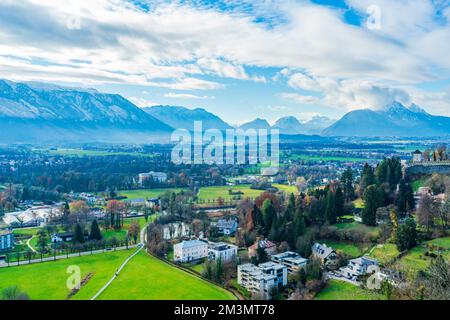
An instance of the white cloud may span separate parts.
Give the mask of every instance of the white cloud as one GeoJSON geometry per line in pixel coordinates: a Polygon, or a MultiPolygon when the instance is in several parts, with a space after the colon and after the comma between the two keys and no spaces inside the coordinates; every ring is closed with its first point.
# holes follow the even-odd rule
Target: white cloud
{"type": "Polygon", "coordinates": [[[190,94],[183,94],[170,92],[163,95],[168,98],[181,99],[215,99],[215,97],[213,96],[202,96],[190,94]]]}
{"type": "Polygon", "coordinates": [[[132,97],[128,99],[137,106],[141,108],[149,107],[157,105],[161,105],[160,104],[143,98],[136,97],[132,97]]]}
{"type": "Polygon", "coordinates": [[[304,95],[296,93],[282,93],[280,96],[284,99],[288,99],[303,104],[319,104],[321,101],[321,99],[317,97],[314,96],[304,95]]]}

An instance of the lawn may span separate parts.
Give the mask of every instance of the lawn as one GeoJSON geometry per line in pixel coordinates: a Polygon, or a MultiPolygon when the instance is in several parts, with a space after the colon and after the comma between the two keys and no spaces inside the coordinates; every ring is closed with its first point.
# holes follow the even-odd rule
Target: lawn
{"type": "Polygon", "coordinates": [[[235,194],[229,194],[230,189],[234,192],[232,193],[243,192],[240,196],[242,198],[248,197],[251,198],[255,198],[265,191],[262,190],[255,190],[250,188],[250,185],[237,185],[235,186],[220,186],[206,187],[200,188],[198,195],[198,199],[202,201],[216,201],[220,196],[226,201],[232,200],[235,196],[236,197],[240,195],[235,194]]]}
{"type": "Polygon", "coordinates": [[[119,196],[125,196],[129,199],[136,199],[141,198],[145,199],[149,198],[157,198],[167,192],[173,192],[178,193],[182,191],[184,189],[180,188],[159,188],[155,189],[146,189],[130,190],[118,191],[119,196]]]}
{"type": "Polygon", "coordinates": [[[373,233],[375,234],[379,232],[379,227],[369,226],[363,224],[359,222],[354,222],[348,223],[344,222],[342,223],[336,223],[334,226],[342,230],[360,230],[365,233],[373,233]]]}
{"type": "Polygon", "coordinates": [[[98,299],[105,300],[117,299],[126,300],[186,300],[228,300],[235,298],[230,292],[194,276],[151,256],[143,252],[133,258],[118,277],[98,299]]]}
{"type": "Polygon", "coordinates": [[[407,274],[407,277],[414,278],[418,271],[427,269],[430,263],[433,258],[426,255],[426,252],[430,252],[436,254],[442,254],[446,260],[450,261],[450,237],[446,237],[444,238],[440,238],[425,242],[413,248],[405,255],[398,261],[396,262],[396,266],[407,274]]]}
{"type": "Polygon", "coordinates": [[[66,285],[66,281],[70,275],[67,272],[67,268],[72,265],[80,267],[82,278],[92,272],[93,276],[85,286],[76,295],[73,299],[89,299],[106,283],[115,271],[126,258],[131,254],[131,250],[105,253],[60,260],[16,267],[0,268],[0,291],[8,287],[17,285],[22,290],[28,293],[32,300],[64,300],[70,292],[66,285]]]}
{"type": "Polygon", "coordinates": [[[366,245],[354,243],[347,242],[343,242],[328,240],[321,240],[317,242],[323,243],[327,244],[326,245],[331,247],[336,250],[344,253],[348,255],[353,258],[359,257],[363,255],[367,252],[368,248],[368,246],[366,245]]]}
{"type": "Polygon", "coordinates": [[[293,193],[294,194],[298,194],[299,192],[296,186],[280,184],[272,184],[273,187],[277,188],[281,191],[286,193],[289,194],[293,193]]]}
{"type": "Polygon", "coordinates": [[[325,288],[320,292],[316,295],[315,299],[318,300],[379,300],[383,299],[383,296],[377,293],[366,290],[352,284],[343,281],[335,280],[330,280],[325,288]]]}
{"type": "Polygon", "coordinates": [[[369,255],[370,256],[377,259],[381,265],[385,265],[391,262],[398,256],[399,252],[395,244],[388,243],[384,244],[375,246],[370,252],[369,255]]]}

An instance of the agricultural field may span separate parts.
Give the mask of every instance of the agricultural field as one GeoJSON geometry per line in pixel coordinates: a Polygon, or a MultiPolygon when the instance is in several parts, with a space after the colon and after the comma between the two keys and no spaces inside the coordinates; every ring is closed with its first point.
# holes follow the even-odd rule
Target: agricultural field
{"type": "Polygon", "coordinates": [[[296,186],[294,185],[275,184],[273,184],[271,185],[281,191],[286,193],[289,194],[293,193],[294,194],[298,194],[299,192],[296,186]]]}
{"type": "Polygon", "coordinates": [[[242,198],[248,197],[251,198],[255,198],[259,196],[264,191],[260,190],[255,190],[250,188],[250,185],[238,185],[234,186],[220,186],[206,187],[200,188],[198,195],[198,199],[201,201],[216,201],[220,196],[226,201],[228,201],[239,195],[233,194],[229,194],[229,190],[231,190],[235,193],[240,191],[240,192],[244,193],[239,196],[242,198]]]}
{"type": "Polygon", "coordinates": [[[211,300],[229,300],[235,298],[230,292],[194,276],[147,254],[143,252],[133,258],[130,262],[123,270],[123,272],[99,298],[102,300],[113,300],[117,299],[132,300],[151,300],[155,299],[164,300],[185,300],[189,299],[198,300],[206,299],[211,300]]]}
{"type": "Polygon", "coordinates": [[[185,189],[179,188],[158,188],[156,189],[148,189],[130,190],[118,191],[119,196],[124,196],[131,200],[141,198],[145,199],[149,198],[157,198],[167,192],[173,192],[178,193],[184,190],[185,189]]]}
{"type": "Polygon", "coordinates": [[[375,160],[361,157],[341,156],[330,156],[315,154],[296,154],[288,156],[287,160],[308,161],[325,161],[346,162],[367,162],[375,160]]]}
{"type": "Polygon", "coordinates": [[[414,278],[417,273],[421,270],[426,270],[430,263],[433,258],[429,255],[435,255],[442,254],[444,258],[448,261],[450,261],[450,237],[446,237],[444,238],[439,238],[429,241],[423,243],[413,248],[405,255],[395,263],[395,266],[404,271],[409,278],[414,278]]]}
{"type": "Polygon", "coordinates": [[[349,283],[343,281],[335,280],[330,280],[325,288],[320,292],[316,295],[315,299],[318,300],[382,300],[383,296],[375,292],[363,289],[359,287],[349,283]]]}
{"type": "Polygon", "coordinates": [[[87,150],[71,148],[59,148],[55,150],[43,149],[36,149],[39,151],[49,154],[53,155],[57,155],[71,157],[95,156],[134,156],[149,157],[153,157],[153,154],[149,153],[127,152],[111,152],[103,150],[87,150]]]}

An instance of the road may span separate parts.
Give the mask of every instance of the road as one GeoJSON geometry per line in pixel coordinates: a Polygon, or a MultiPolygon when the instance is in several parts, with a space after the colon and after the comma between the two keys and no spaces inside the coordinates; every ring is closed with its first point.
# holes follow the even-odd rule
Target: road
{"type": "Polygon", "coordinates": [[[34,234],[31,238],[26,241],[26,244],[31,251],[36,253],[36,250],[31,246],[30,241],[35,237],[34,234]]]}

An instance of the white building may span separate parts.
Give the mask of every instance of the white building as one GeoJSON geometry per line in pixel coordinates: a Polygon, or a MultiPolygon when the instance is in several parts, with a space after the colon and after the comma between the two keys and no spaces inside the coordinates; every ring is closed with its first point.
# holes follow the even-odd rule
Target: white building
{"type": "Polygon", "coordinates": [[[246,288],[250,293],[257,294],[266,299],[271,299],[271,290],[279,285],[287,285],[287,267],[283,265],[272,262],[267,262],[256,266],[249,263],[238,266],[238,284],[246,288]]]}
{"type": "Polygon", "coordinates": [[[167,174],[163,172],[156,172],[150,171],[152,172],[144,173],[140,173],[138,176],[138,181],[140,185],[143,185],[145,181],[146,180],[151,178],[155,181],[158,182],[163,183],[167,181],[167,174]]]}
{"type": "Polygon", "coordinates": [[[340,269],[341,274],[345,276],[346,278],[354,280],[359,276],[369,273],[372,271],[379,271],[373,268],[378,266],[378,260],[371,258],[367,256],[356,258],[349,261],[347,266],[340,269]],[[372,270],[371,268],[372,265],[372,270]]]}
{"type": "Polygon", "coordinates": [[[8,230],[0,230],[0,251],[4,251],[13,249],[14,245],[14,235],[12,231],[8,230]]]}
{"type": "Polygon", "coordinates": [[[308,260],[300,256],[298,253],[290,251],[285,251],[287,252],[277,254],[272,256],[271,259],[273,262],[278,263],[284,265],[288,268],[288,272],[293,273],[297,272],[302,268],[306,267],[308,260]]]}
{"type": "Polygon", "coordinates": [[[221,259],[224,262],[232,261],[237,255],[238,247],[235,245],[222,242],[213,243],[215,242],[209,242],[208,247],[208,259],[211,260],[217,260],[221,259]]]}
{"type": "Polygon", "coordinates": [[[336,258],[336,253],[334,249],[330,247],[329,247],[325,244],[315,243],[312,247],[312,255],[316,258],[321,260],[323,264],[328,264],[333,262],[336,258]]]}
{"type": "Polygon", "coordinates": [[[29,226],[33,226],[44,225],[50,221],[53,217],[57,217],[61,215],[60,205],[55,205],[53,206],[38,206],[30,208],[24,211],[14,212],[5,214],[3,220],[7,225],[11,227],[22,226],[22,227],[29,226]]]}
{"type": "Polygon", "coordinates": [[[412,161],[415,163],[424,161],[423,160],[423,153],[421,151],[417,150],[413,152],[412,153],[412,161]]]}
{"type": "Polygon", "coordinates": [[[204,258],[208,256],[208,243],[204,241],[198,240],[191,240],[187,241],[183,241],[180,243],[174,245],[174,262],[188,262],[193,261],[204,258]]]}

